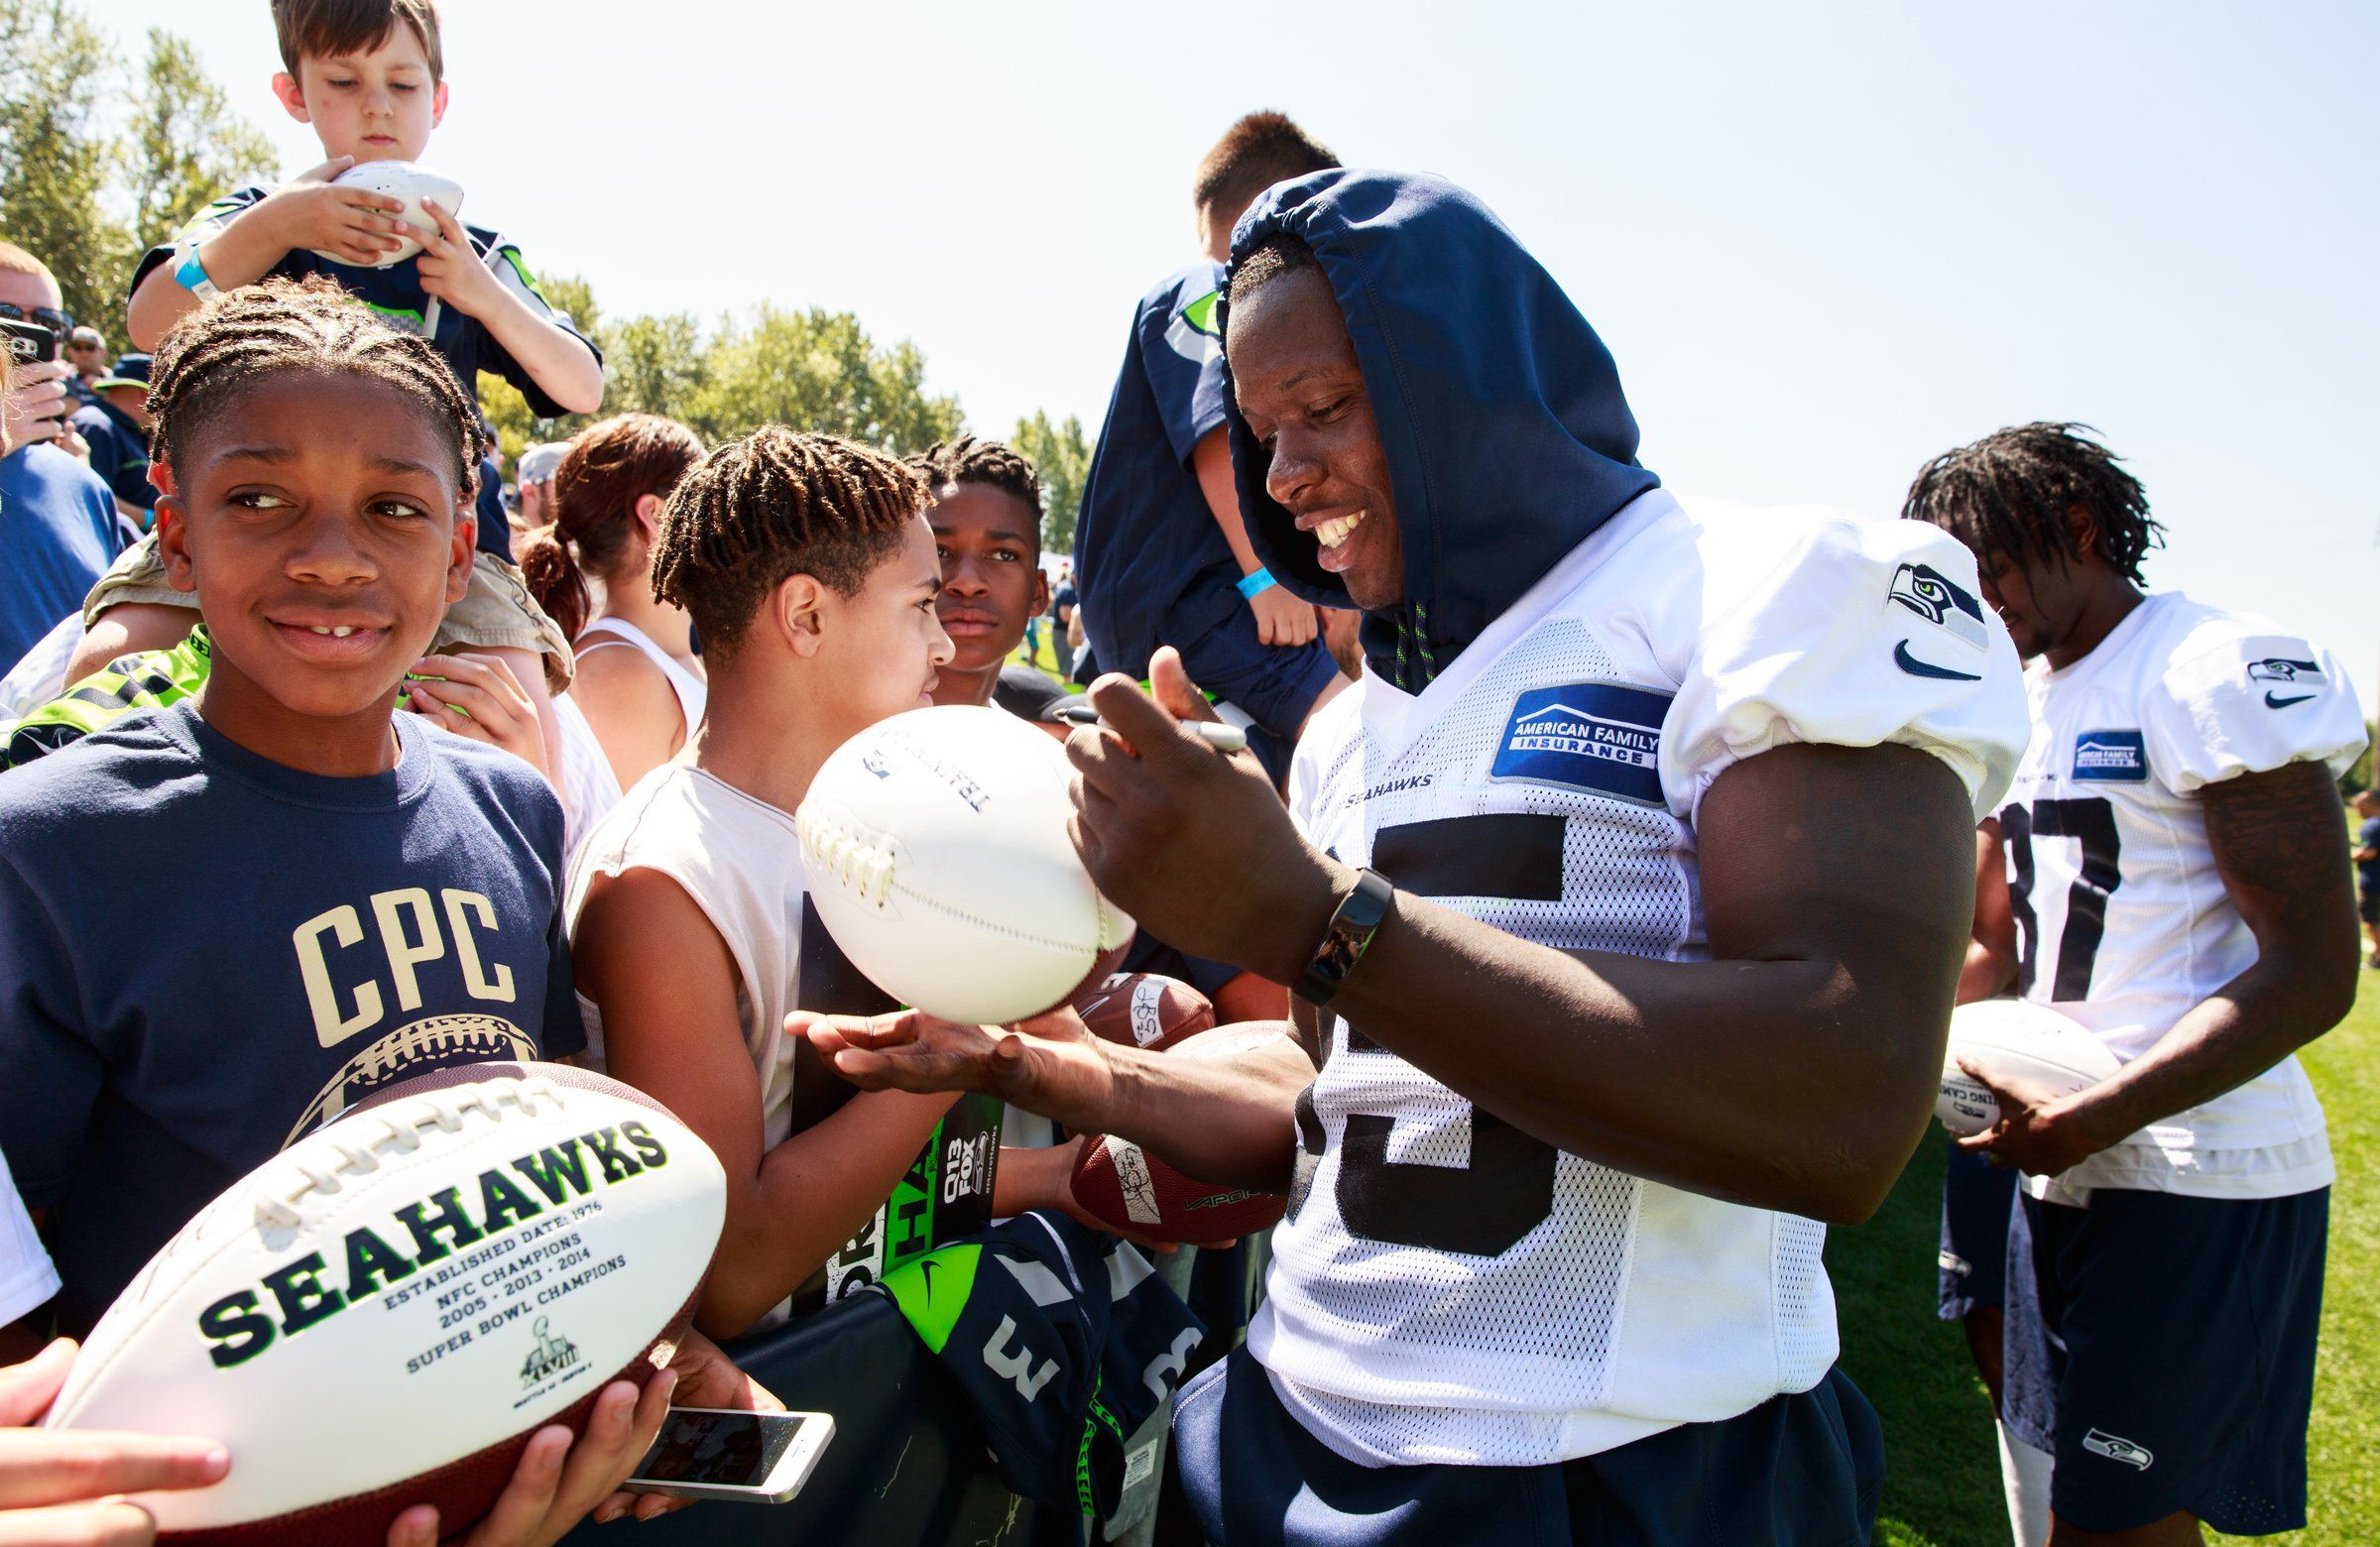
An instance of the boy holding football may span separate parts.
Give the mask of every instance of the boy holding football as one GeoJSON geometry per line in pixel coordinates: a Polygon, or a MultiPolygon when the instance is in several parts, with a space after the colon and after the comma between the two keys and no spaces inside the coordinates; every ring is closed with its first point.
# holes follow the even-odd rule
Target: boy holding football
{"type": "Polygon", "coordinates": [[[1474,197],[1433,178],[1331,171],[1270,188],[1239,225],[1222,321],[1240,507],[1271,573],[1306,599],[1362,607],[1366,676],[1321,713],[1297,751],[1287,813],[1250,759],[1219,757],[1176,722],[1206,712],[1175,656],[1157,654],[1154,700],[1117,676],[1091,689],[1107,728],[1075,733],[1077,845],[1105,892],[1182,947],[1294,983],[1318,1077],[1294,1049],[1194,1065],[1055,1036],[900,1018],[803,1029],[858,1084],[988,1088],[1075,1127],[1130,1137],[1204,1180],[1291,1188],[1249,1345],[1185,1389],[1175,1430],[1184,1486],[1210,1543],[1497,1541],[1830,1543],[1865,1539],[1882,1471],[1875,1415],[1840,1370],[1820,1221],[1854,1222],[1877,1206],[1926,1128],[1971,904],[1972,825],[2004,787],[2024,734],[2013,651],[1983,620],[1964,550],[1919,527],[1686,513],[1634,459],[1636,432],[1608,353],[1553,281],[1474,197]]]}
{"type": "Polygon", "coordinates": [[[2140,562],[2161,536],[2140,483],[2079,425],[2043,422],[2012,427],[1934,459],[1913,482],[1903,514],[1944,528],[1976,554],[1983,591],[2026,658],[2032,734],[2008,799],[1984,830],[1998,840],[1980,879],[2003,900],[1980,908],[1975,953],[1996,968],[1991,986],[2055,1008],[2097,1034],[2123,1067],[2100,1085],[2065,1098],[1993,1078],[2002,1120],[1962,1145],[2021,1173],[2021,1219],[2007,1276],[2030,1275],[2036,1293],[2006,1296],[2004,1416],[2012,1435],[2053,1457],[2050,1542],[2151,1547],[2199,1542],[2201,1521],[2239,1536],[2297,1529],[2306,1523],[2306,1456],[2332,1168],[2322,1109],[2294,1053],[2341,1019],[2356,996],[2358,938],[2337,779],[2367,741],[2356,698],[2330,653],[2270,621],[2144,589],[2140,562]]]}
{"type": "MultiPolygon", "coordinates": [[[[452,211],[432,210],[439,229],[427,237],[400,221],[398,200],[334,182],[340,173],[363,162],[419,160],[448,103],[437,13],[431,0],[274,0],[272,10],[285,70],[274,77],[274,93],[291,116],[314,129],[325,163],[278,189],[242,187],[209,204],[172,243],[150,250],[135,272],[127,327],[138,348],[147,346],[206,298],[265,278],[322,275],[371,305],[390,325],[425,336],[469,393],[484,370],[513,383],[539,416],[595,412],[604,391],[600,359],[589,342],[545,302],[516,245],[485,226],[459,224],[452,211]],[[415,237],[424,250],[388,268],[375,267],[415,237]]],[[[477,557],[467,590],[451,611],[438,649],[495,653],[530,692],[549,746],[543,766],[557,766],[559,733],[547,694],[566,688],[572,671],[569,644],[529,596],[513,563],[497,466],[489,456],[478,471],[477,557]]],[[[154,539],[129,548],[92,591],[84,610],[89,633],[68,673],[73,682],[126,654],[172,647],[193,622],[187,599],[167,582],[154,539]]]]}
{"type": "MultiPolygon", "coordinates": [[[[869,1224],[953,1104],[948,1095],[854,1094],[784,1030],[793,1010],[885,1001],[842,959],[810,904],[793,814],[826,757],[865,726],[928,703],[955,650],[936,613],[945,589],[923,482],[912,468],[853,441],[767,426],[710,452],[671,492],[654,541],[654,595],[687,611],[705,647],[709,688],[704,720],[686,750],[640,780],[590,833],[572,869],[566,906],[590,1047],[609,1073],[659,1099],[707,1140],[728,1171],[728,1220],[697,1318],[704,1329],[728,1337],[822,1303],[829,1259],[869,1224]]],[[[1063,1181],[1072,1149],[1006,1152],[996,1172],[1000,1215],[1045,1204],[1074,1211],[1063,1181]]]]}

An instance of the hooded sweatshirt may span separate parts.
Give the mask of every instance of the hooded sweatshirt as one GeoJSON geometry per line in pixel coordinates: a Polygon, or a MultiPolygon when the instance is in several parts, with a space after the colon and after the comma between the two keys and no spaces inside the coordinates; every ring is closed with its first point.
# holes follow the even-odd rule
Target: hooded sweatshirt
{"type": "MultiPolygon", "coordinates": [[[[1404,690],[1417,692],[1582,539],[1660,480],[1635,461],[1639,435],[1609,352],[1560,287],[1492,212],[1469,192],[1435,177],[1339,168],[1276,185],[1253,203],[1234,233],[1232,273],[1275,234],[1298,237],[1313,251],[1334,291],[1353,342],[1388,462],[1403,553],[1406,598],[1398,608],[1367,615],[1361,633],[1368,667],[1404,690]]],[[[1269,457],[1237,409],[1235,392],[1227,419],[1241,504],[1252,546],[1279,583],[1309,602],[1345,609],[1353,605],[1342,581],[1318,564],[1319,543],[1264,489],[1269,457]]],[[[1229,285],[1219,312],[1229,360],[1229,285]]]]}

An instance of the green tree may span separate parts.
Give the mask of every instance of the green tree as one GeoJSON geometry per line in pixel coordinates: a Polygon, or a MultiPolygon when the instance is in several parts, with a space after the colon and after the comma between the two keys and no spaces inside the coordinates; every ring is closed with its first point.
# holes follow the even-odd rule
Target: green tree
{"type": "Polygon", "coordinates": [[[1077,518],[1093,452],[1078,416],[1068,416],[1062,423],[1053,425],[1045,411],[1036,411],[1030,417],[1018,420],[1012,444],[1033,463],[1041,484],[1044,500],[1043,543],[1048,549],[1064,552],[1072,551],[1077,518]]]}
{"type": "Polygon", "coordinates": [[[839,433],[904,455],[958,434],[964,418],[955,398],[929,396],[923,388],[924,356],[911,342],[878,346],[853,314],[814,308],[791,310],[764,302],[742,324],[729,319],[707,352],[702,380],[691,394],[684,419],[714,443],[772,421],[807,431],[839,433]]]}
{"type": "Polygon", "coordinates": [[[698,394],[707,378],[707,350],[700,323],[691,313],[635,316],[609,330],[605,339],[606,409],[615,412],[643,412],[682,420],[689,419],[698,394]]]}
{"type": "Polygon", "coordinates": [[[225,91],[205,74],[190,44],[159,28],[148,32],[149,54],[126,143],[132,231],[142,249],[164,243],[208,202],[235,187],[273,177],[276,161],[267,136],[233,111],[225,91]]]}
{"type": "Polygon", "coordinates": [[[0,233],[45,262],[57,277],[68,311],[120,336],[123,295],[119,283],[131,239],[128,231],[108,214],[104,195],[117,160],[116,146],[95,121],[95,109],[115,65],[109,42],[80,11],[61,0],[0,0],[0,233]]]}

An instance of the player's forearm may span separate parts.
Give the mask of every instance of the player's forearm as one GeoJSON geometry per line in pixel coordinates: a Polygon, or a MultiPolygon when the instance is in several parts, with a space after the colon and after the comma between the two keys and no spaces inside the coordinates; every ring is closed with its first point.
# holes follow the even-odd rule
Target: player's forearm
{"type": "Polygon", "coordinates": [[[1917,974],[1921,985],[1875,984],[1832,959],[1675,963],[1605,953],[1568,954],[1533,944],[1400,892],[1393,912],[1332,1008],[1372,1040],[1538,1139],[1607,1166],[1707,1195],[1844,1224],[1864,1217],[1885,1195],[1919,1138],[1937,1086],[1958,940],[1909,940],[1910,952],[1938,957],[1939,971],[1917,974]]]}
{"type": "Polygon", "coordinates": [[[731,1187],[728,1216],[696,1322],[709,1337],[737,1336],[794,1292],[870,1221],[957,1097],[877,1091],[858,1095],[825,1120],[777,1144],[764,1155],[755,1185],[731,1187]]]}
{"type": "Polygon", "coordinates": [[[1285,1187],[1295,1158],[1295,1099],[1314,1079],[1314,1067],[1301,1048],[1286,1037],[1229,1059],[1187,1059],[1110,1044],[1033,1041],[999,1080],[998,1093],[1016,1106],[1052,1119],[1071,1130],[1107,1133],[1136,1143],[1186,1175],[1210,1184],[1279,1191],[1285,1187]]]}
{"type": "Polygon", "coordinates": [[[549,398],[568,414],[592,414],[601,407],[604,385],[601,365],[586,343],[501,286],[485,314],[475,317],[549,398]]]}
{"type": "Polygon", "coordinates": [[[2059,1121],[2077,1125],[2096,1149],[2107,1147],[2150,1125],[2212,1100],[2252,1080],[2335,1025],[2353,1003],[2353,968],[2350,956],[2343,995],[2334,984],[2341,975],[2324,957],[2337,952],[2273,951],[2181,1018],[2147,1052],[2128,1063],[2116,1077],[2063,1102],[2059,1121]]]}

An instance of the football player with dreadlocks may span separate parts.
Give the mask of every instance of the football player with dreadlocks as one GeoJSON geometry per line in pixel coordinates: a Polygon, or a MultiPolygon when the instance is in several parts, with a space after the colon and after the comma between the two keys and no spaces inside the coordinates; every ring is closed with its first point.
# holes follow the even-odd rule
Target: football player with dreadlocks
{"type": "Polygon", "coordinates": [[[1997,1078],[2000,1123],[1962,1144],[2021,1173],[2022,1216],[2011,1238],[2005,1352],[2004,1416],[2015,1437],[2054,1456],[2051,1543],[2151,1547],[2200,1542],[2199,1521],[2243,1536],[2297,1529],[2305,1524],[2306,1452],[2332,1167],[2322,1110],[2293,1052],[2339,1021],[2356,994],[2358,932],[2337,779],[2367,741],[2361,710],[2332,655],[2274,622],[2144,587],[2140,564],[2162,536],[2140,483],[2081,425],[2039,422],[2006,429],[1935,458],[1913,482],[1903,514],[1944,528],[1974,552],[1984,592],[2026,658],[2032,736],[2008,799],[1985,829],[2003,856],[2004,905],[1982,907],[1974,957],[1999,963],[1995,983],[2080,1020],[2123,1062],[2116,1077],[2063,1099],[1997,1078]]]}

